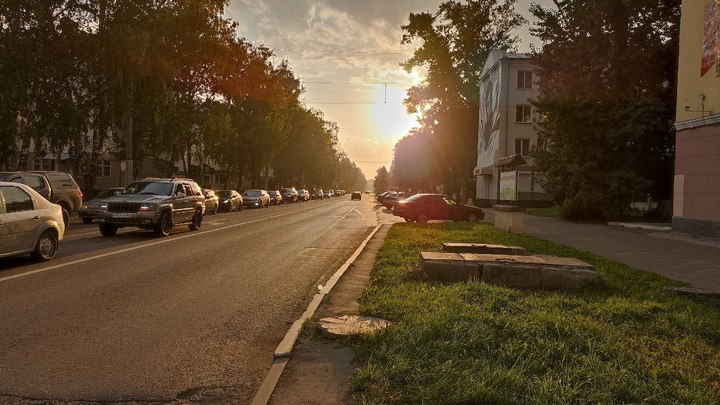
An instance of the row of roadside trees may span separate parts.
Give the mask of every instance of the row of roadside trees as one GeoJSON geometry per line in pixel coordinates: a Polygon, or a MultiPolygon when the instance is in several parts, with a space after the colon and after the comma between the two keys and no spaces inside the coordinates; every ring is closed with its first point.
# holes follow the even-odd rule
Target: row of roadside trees
{"type": "MultiPolygon", "coordinates": [[[[680,10],[680,0],[639,0],[635,1],[599,0],[555,0],[552,7],[532,6],[531,11],[537,22],[530,30],[543,44],[531,53],[538,68],[540,97],[533,102],[541,118],[536,127],[549,146],[547,151],[533,151],[538,169],[546,174],[545,189],[560,207],[564,216],[578,218],[617,218],[628,214],[631,201],[644,200],[650,195],[655,201],[670,201],[672,194],[674,147],[674,117],[680,10]]],[[[422,66],[428,73],[425,81],[411,89],[405,102],[409,111],[422,113],[421,126],[397,143],[390,173],[392,186],[428,190],[439,183],[445,185],[445,192],[451,194],[474,189],[472,170],[476,162],[480,74],[491,48],[517,49],[517,39],[512,33],[527,22],[515,11],[516,0],[443,1],[435,13],[410,14],[408,24],[403,27],[403,43],[418,44],[412,57],[403,64],[408,70],[422,66]]]]}
{"type": "Polygon", "coordinates": [[[194,167],[202,173],[208,164],[215,164],[239,182],[225,186],[241,188],[242,178],[259,187],[271,172],[276,182],[287,185],[334,185],[350,189],[364,187],[365,177],[338,147],[337,126],[325,119],[320,111],[307,108],[300,100],[304,88],[286,61],[277,61],[271,50],[236,35],[236,24],[223,16],[227,0],[17,0],[0,3],[0,162],[25,153],[32,147],[37,152],[59,154],[71,145],[84,151],[80,163],[85,189],[91,190],[105,152],[127,153],[128,139],[132,140],[135,171],[147,157],[162,157],[167,163],[167,175],[173,175],[178,161],[187,174],[194,167]]]}

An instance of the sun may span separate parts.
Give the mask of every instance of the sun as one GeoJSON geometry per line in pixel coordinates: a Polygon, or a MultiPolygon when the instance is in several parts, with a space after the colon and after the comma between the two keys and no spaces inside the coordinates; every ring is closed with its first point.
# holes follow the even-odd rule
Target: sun
{"type": "Polygon", "coordinates": [[[418,126],[416,114],[409,114],[402,102],[406,95],[406,89],[399,85],[389,84],[377,86],[374,93],[374,103],[369,111],[371,127],[375,135],[387,142],[394,142],[408,134],[411,129],[418,126]]]}

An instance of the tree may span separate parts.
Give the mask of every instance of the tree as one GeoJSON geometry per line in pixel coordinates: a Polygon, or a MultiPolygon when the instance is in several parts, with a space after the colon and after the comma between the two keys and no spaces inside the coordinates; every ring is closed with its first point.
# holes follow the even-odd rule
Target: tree
{"type": "Polygon", "coordinates": [[[383,167],[378,168],[376,172],[376,176],[374,180],[374,184],[373,186],[375,194],[379,194],[383,192],[388,190],[390,181],[390,175],[388,171],[385,166],[381,166],[383,167]]]}
{"type": "Polygon", "coordinates": [[[411,88],[405,101],[408,111],[422,114],[422,134],[434,138],[436,161],[443,163],[437,168],[448,192],[460,192],[462,188],[467,187],[476,161],[476,151],[479,104],[479,78],[490,48],[512,48],[516,40],[512,35],[513,30],[525,21],[514,9],[515,0],[469,0],[465,2],[449,1],[442,2],[435,14],[426,13],[410,14],[408,24],[402,27],[404,32],[402,44],[412,44],[419,41],[421,45],[415,50],[413,56],[403,64],[407,71],[421,67],[427,70],[426,80],[421,84],[411,88]]]}
{"type": "Polygon", "coordinates": [[[545,9],[535,4],[531,9],[539,22],[532,32],[543,41],[542,52],[535,54],[535,61],[539,67],[540,96],[535,104],[544,119],[539,124],[539,133],[550,145],[547,151],[535,151],[537,167],[546,174],[544,188],[561,207],[564,216],[578,218],[618,218],[628,213],[631,201],[638,199],[644,200],[649,193],[656,199],[669,199],[672,192],[672,172],[674,140],[675,76],[677,59],[680,0],[599,1],[556,0],[556,9],[545,9]]]}

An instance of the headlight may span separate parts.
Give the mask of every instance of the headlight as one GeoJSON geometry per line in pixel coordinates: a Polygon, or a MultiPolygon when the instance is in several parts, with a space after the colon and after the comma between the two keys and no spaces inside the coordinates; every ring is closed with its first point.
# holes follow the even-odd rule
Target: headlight
{"type": "Polygon", "coordinates": [[[225,200],[224,199],[223,203],[226,204],[230,203],[232,201],[229,199],[225,200]]]}
{"type": "Polygon", "coordinates": [[[104,203],[99,206],[102,209],[106,209],[108,208],[108,204],[106,203],[104,203]]]}
{"type": "Polygon", "coordinates": [[[156,206],[157,205],[153,203],[149,203],[147,204],[143,204],[139,207],[138,211],[140,212],[149,211],[155,210],[156,206]]]}

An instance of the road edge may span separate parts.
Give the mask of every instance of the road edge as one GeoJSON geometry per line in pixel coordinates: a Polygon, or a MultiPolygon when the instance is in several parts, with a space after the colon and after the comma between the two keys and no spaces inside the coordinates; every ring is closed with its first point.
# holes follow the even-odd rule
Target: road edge
{"type": "Polygon", "coordinates": [[[266,405],[269,401],[288,361],[290,355],[300,333],[302,326],[306,320],[311,318],[316,312],[325,296],[329,294],[345,272],[350,267],[363,251],[382,226],[382,224],[378,224],[370,233],[343,265],[341,265],[318,294],[315,295],[302,315],[293,324],[275,350],[273,363],[269,371],[255,395],[251,405],[266,405]]]}

